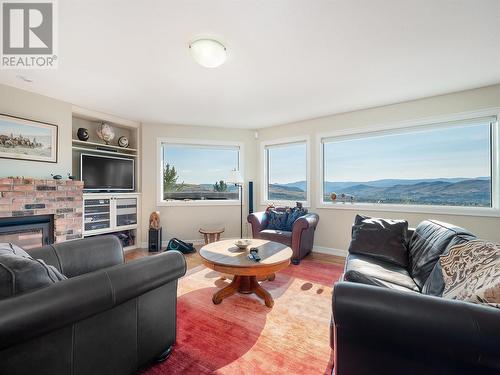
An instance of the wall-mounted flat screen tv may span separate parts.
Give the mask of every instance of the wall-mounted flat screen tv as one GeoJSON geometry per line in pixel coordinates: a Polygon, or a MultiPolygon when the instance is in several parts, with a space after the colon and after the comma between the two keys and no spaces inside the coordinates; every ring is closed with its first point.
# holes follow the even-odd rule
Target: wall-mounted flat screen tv
{"type": "Polygon", "coordinates": [[[84,181],[84,190],[89,191],[134,191],[134,159],[86,154],[81,154],[80,172],[81,180],[84,181]]]}

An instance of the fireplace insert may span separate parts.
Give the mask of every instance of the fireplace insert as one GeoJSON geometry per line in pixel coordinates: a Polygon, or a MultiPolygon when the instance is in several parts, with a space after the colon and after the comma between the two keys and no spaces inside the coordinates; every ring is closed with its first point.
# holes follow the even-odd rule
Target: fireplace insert
{"type": "Polygon", "coordinates": [[[28,249],[51,244],[54,242],[54,215],[38,215],[36,216],[8,217],[0,218],[0,242],[11,242],[23,248],[28,249]]]}

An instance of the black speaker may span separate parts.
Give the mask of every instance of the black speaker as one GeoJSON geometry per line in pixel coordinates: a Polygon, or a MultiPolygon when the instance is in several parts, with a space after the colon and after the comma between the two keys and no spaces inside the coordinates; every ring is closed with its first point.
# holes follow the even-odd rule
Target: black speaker
{"type": "Polygon", "coordinates": [[[254,212],[253,203],[253,181],[249,181],[248,186],[248,200],[249,214],[253,213],[254,212]]]}
{"type": "Polygon", "coordinates": [[[150,228],[149,231],[149,235],[148,250],[151,252],[157,252],[161,251],[162,237],[162,229],[161,227],[158,229],[154,229],[150,228]]]}

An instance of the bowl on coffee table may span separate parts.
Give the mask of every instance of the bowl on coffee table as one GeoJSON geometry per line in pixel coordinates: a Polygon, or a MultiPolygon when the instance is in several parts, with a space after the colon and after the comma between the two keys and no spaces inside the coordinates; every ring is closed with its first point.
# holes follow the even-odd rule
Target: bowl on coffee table
{"type": "Polygon", "coordinates": [[[240,239],[238,240],[237,240],[233,243],[241,250],[245,250],[250,246],[251,242],[251,240],[245,239],[240,239]]]}

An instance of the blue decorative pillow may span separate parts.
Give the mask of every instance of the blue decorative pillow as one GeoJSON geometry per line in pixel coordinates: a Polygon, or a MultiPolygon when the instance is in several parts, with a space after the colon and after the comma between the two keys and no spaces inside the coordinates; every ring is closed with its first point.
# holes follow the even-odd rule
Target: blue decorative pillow
{"type": "Polygon", "coordinates": [[[286,223],[286,231],[292,231],[293,227],[294,224],[297,219],[306,214],[307,214],[307,210],[306,210],[301,207],[295,207],[288,210],[288,215],[286,223]]]}
{"type": "Polygon", "coordinates": [[[278,211],[273,209],[269,209],[271,210],[268,210],[269,218],[267,229],[276,230],[280,230],[285,231],[287,227],[287,223],[288,213],[285,211],[278,211]]]}

